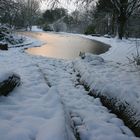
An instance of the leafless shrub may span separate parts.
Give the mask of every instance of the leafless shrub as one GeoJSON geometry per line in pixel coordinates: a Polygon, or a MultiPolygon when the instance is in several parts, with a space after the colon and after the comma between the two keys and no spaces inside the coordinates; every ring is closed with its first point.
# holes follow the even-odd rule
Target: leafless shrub
{"type": "Polygon", "coordinates": [[[132,57],[132,58],[127,57],[129,61],[130,64],[133,64],[137,66],[140,66],[140,55],[139,48],[140,46],[138,40],[136,38],[136,53],[134,54],[133,52],[132,57]]]}

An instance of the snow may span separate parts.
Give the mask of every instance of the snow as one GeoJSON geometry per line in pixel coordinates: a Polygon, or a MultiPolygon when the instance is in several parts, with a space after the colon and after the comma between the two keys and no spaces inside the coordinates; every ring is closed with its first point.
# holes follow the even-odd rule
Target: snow
{"type": "MultiPolygon", "coordinates": [[[[119,105],[125,102],[129,103],[132,106],[140,113],[139,109],[140,103],[140,89],[139,85],[140,81],[139,74],[139,70],[135,70],[137,69],[133,66],[129,65],[117,64],[113,62],[104,61],[106,62],[104,62],[99,59],[93,59],[97,56],[93,56],[93,58],[92,60],[86,59],[82,61],[81,60],[76,62],[75,63],[75,69],[80,72],[81,78],[81,80],[85,82],[86,84],[90,86],[90,90],[94,90],[100,93],[109,97],[113,97],[119,101],[121,102],[117,104],[119,105]]],[[[99,57],[98,55],[97,58],[99,57]]]]}
{"type": "Polygon", "coordinates": [[[39,67],[43,70],[43,73],[46,73],[48,79],[51,83],[51,87],[56,87],[58,95],[59,93],[61,100],[61,101],[64,106],[69,113],[73,121],[76,126],[75,126],[80,135],[82,140],[86,140],[88,139],[90,140],[94,138],[101,140],[103,136],[105,140],[106,139],[123,139],[135,139],[132,134],[132,133],[128,128],[124,126],[123,122],[121,120],[117,119],[115,115],[110,113],[109,112],[105,107],[103,107],[99,99],[98,98],[96,99],[87,95],[87,90],[86,92],[83,86],[74,86],[77,84],[77,80],[75,74],[77,74],[73,72],[73,65],[70,60],[70,62],[66,62],[62,60],[55,61],[53,60],[44,61],[39,59],[37,59],[39,67]]]}
{"type": "Polygon", "coordinates": [[[11,76],[13,75],[13,72],[8,71],[10,72],[7,71],[6,74],[3,70],[0,74],[0,83],[4,81],[5,80],[6,80],[11,76]]]}
{"type": "Polygon", "coordinates": [[[129,61],[128,62],[128,57],[130,58],[134,57],[131,55],[136,54],[136,44],[140,46],[140,39],[131,38],[127,39],[119,40],[121,39],[115,38],[110,38],[90,36],[91,35],[87,36],[83,35],[79,35],[79,36],[93,40],[96,40],[112,46],[109,51],[101,55],[104,59],[111,61],[124,63],[128,63],[129,61]]]}
{"type": "Polygon", "coordinates": [[[80,73],[81,77],[81,81],[88,85],[91,91],[96,91],[98,94],[103,95],[111,99],[114,98],[118,102],[114,105],[119,108],[122,104],[127,105],[125,106],[129,105],[127,109],[128,109],[129,115],[135,120],[140,120],[139,116],[140,112],[139,108],[140,104],[140,89],[139,85],[140,81],[139,72],[139,66],[137,66],[133,63],[129,63],[128,58],[132,59],[133,55],[136,55],[136,42],[139,46],[140,39],[128,39],[130,40],[123,39],[122,41],[115,38],[115,39],[111,38],[97,37],[88,36],[80,35],[83,37],[103,42],[112,46],[109,51],[99,56],[90,54],[86,54],[86,58],[84,60],[78,59],[74,62],[74,66],[76,70],[80,73]],[[137,113],[133,115],[133,111],[137,113]]]}
{"type": "MultiPolygon", "coordinates": [[[[140,140],[136,138],[129,128],[127,128],[121,120],[117,118],[117,116],[109,112],[109,110],[102,105],[99,98],[90,97],[84,87],[78,83],[77,74],[74,70],[75,69],[79,70],[82,74],[82,78],[93,87],[95,82],[96,88],[102,89],[102,84],[105,90],[117,90],[115,84],[119,85],[123,84],[125,86],[119,86],[121,89],[130,86],[134,86],[135,91],[134,95],[130,94],[133,100],[136,100],[136,94],[137,96],[137,101],[140,94],[136,92],[139,91],[138,82],[139,84],[138,71],[131,73],[129,71],[129,67],[117,65],[113,62],[109,62],[98,56],[87,54],[85,60],[78,59],[73,61],[67,60],[54,59],[38,56],[29,55],[22,50],[25,48],[41,45],[43,43],[31,38],[26,40],[23,48],[10,48],[8,51],[0,51],[0,61],[1,67],[0,71],[1,75],[0,76],[9,71],[20,75],[22,84],[18,87],[7,97],[0,96],[0,139],[5,140],[34,140],[32,139],[41,140],[76,140],[75,133],[79,133],[81,140],[91,140],[95,139],[100,140],[140,140]],[[122,84],[115,80],[121,72],[120,78],[123,78],[122,84]],[[107,86],[112,82],[112,86],[108,87],[107,86]],[[104,81],[101,81],[102,77],[104,81]]],[[[121,95],[127,99],[128,95],[124,96],[122,91],[121,95]]],[[[134,105],[139,105],[139,102],[132,104],[134,105]]],[[[115,96],[117,92],[113,92],[115,96]]]]}
{"type": "Polygon", "coordinates": [[[31,31],[38,32],[44,31],[42,29],[37,26],[32,26],[32,27],[31,31]]]}
{"type": "Polygon", "coordinates": [[[37,47],[43,45],[45,42],[38,40],[37,40],[32,36],[33,37],[29,36],[31,37],[25,37],[28,36],[26,32],[17,32],[18,36],[16,34],[16,37],[13,37],[16,38],[17,36],[17,38],[21,38],[25,41],[23,43],[19,43],[14,45],[10,44],[8,44],[8,47],[11,48],[17,48],[21,47],[23,48],[19,50],[21,50],[26,49],[32,47],[37,47]]]}
{"type": "Polygon", "coordinates": [[[55,87],[49,88],[44,81],[44,79],[38,68],[32,58],[25,54],[19,53],[19,51],[14,51],[16,50],[12,49],[8,52],[2,52],[5,56],[1,62],[3,66],[0,71],[9,69],[20,75],[22,80],[22,85],[14,91],[10,96],[6,97],[0,97],[0,138],[3,140],[7,140],[11,139],[16,140],[22,139],[23,140],[32,140],[30,139],[44,140],[48,139],[49,140],[55,139],[59,140],[63,140],[67,139],[65,127],[65,117],[63,107],[61,103],[60,98],[56,91],[55,87]],[[6,56],[11,56],[11,59],[10,59],[6,56]],[[8,69],[6,65],[9,65],[8,69]],[[12,55],[15,54],[15,56],[12,55]]]}

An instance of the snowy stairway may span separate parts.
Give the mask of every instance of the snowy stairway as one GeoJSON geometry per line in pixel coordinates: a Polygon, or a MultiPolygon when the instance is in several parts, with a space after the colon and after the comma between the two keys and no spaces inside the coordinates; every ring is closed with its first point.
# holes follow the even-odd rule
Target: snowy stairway
{"type": "Polygon", "coordinates": [[[140,138],[136,138],[133,134],[130,129],[125,126],[124,123],[113,114],[111,113],[103,106],[98,98],[94,98],[89,96],[87,91],[85,91],[84,87],[79,85],[80,86],[75,87],[77,80],[75,75],[73,72],[73,68],[71,63],[58,60],[53,60],[49,61],[49,64],[45,59],[45,61],[38,62],[40,67],[47,76],[47,78],[53,87],[55,87],[60,96],[63,103],[67,111],[71,116],[72,121],[73,119],[74,126],[79,134],[79,138],[82,140],[104,140],[102,139],[112,140],[116,139],[117,140],[137,140],[140,138]]]}

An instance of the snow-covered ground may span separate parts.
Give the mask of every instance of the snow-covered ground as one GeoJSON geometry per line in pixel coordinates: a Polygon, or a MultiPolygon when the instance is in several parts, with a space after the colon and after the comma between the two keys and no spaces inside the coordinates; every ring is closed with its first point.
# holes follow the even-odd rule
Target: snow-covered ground
{"type": "Polygon", "coordinates": [[[127,114],[127,116],[136,126],[140,125],[139,120],[140,122],[140,89],[139,85],[140,81],[140,66],[138,66],[134,63],[129,63],[129,59],[133,60],[133,56],[137,56],[136,43],[137,45],[139,53],[140,51],[140,39],[128,39],[118,40],[116,37],[115,39],[102,37],[96,37],[80,35],[83,37],[103,42],[112,46],[109,51],[105,53],[100,55],[99,57],[89,54],[87,54],[85,59],[83,60],[80,59],[74,62],[74,66],[76,70],[80,73],[81,78],[80,80],[89,87],[91,92],[96,92],[96,95],[101,96],[107,97],[112,103],[112,104],[117,111],[116,112],[122,107],[122,109],[119,113],[127,114]]]}
{"type": "Polygon", "coordinates": [[[136,66],[135,63],[131,63],[130,64],[129,59],[133,60],[133,56],[137,56],[136,43],[139,50],[140,48],[140,39],[128,39],[118,40],[117,38],[113,39],[112,38],[96,37],[80,35],[83,37],[103,42],[112,46],[109,51],[105,53],[100,55],[100,57],[95,56],[87,53],[87,57],[83,60],[79,60],[75,61],[75,69],[79,71],[81,76],[81,81],[83,81],[89,86],[91,91],[93,90],[102,95],[104,95],[108,97],[109,98],[113,98],[118,100],[117,104],[115,105],[119,107],[122,104],[126,105],[129,104],[130,110],[130,114],[132,113],[134,118],[132,119],[140,120],[140,86],[139,87],[140,79],[140,66],[136,66]],[[137,113],[131,112],[133,111],[137,113]],[[103,58],[104,60],[100,59],[103,58]]]}
{"type": "Polygon", "coordinates": [[[32,29],[31,30],[35,32],[42,32],[43,30],[42,29],[37,27],[38,26],[32,26],[32,29]]]}
{"type": "MultiPolygon", "coordinates": [[[[133,67],[112,62],[104,61],[100,57],[89,54],[85,60],[77,59],[72,61],[70,60],[60,60],[34,56],[24,53],[22,48],[11,48],[7,51],[0,51],[0,63],[1,67],[0,71],[1,75],[7,72],[13,72],[19,74],[21,78],[22,84],[18,87],[7,97],[0,97],[0,139],[3,140],[70,140],[76,140],[76,134],[80,136],[81,140],[95,140],[93,139],[102,140],[138,140],[130,130],[124,125],[122,121],[112,114],[101,103],[99,98],[94,98],[87,95],[88,93],[83,86],[78,83],[76,74],[73,69],[77,69],[81,74],[83,79],[92,87],[102,91],[108,90],[112,91],[113,97],[118,92],[120,96],[124,99],[135,100],[132,104],[136,106],[139,105],[140,97],[138,84],[140,83],[137,70],[133,67]],[[127,88],[131,89],[132,95],[129,91],[127,94],[127,88]],[[116,89],[118,87],[122,89],[116,89]],[[132,72],[128,70],[133,70],[132,72]]],[[[31,39],[24,43],[29,43],[29,45],[23,47],[25,48],[33,46],[38,46],[40,42],[31,39]],[[35,42],[32,44],[28,42],[35,42]]]]}

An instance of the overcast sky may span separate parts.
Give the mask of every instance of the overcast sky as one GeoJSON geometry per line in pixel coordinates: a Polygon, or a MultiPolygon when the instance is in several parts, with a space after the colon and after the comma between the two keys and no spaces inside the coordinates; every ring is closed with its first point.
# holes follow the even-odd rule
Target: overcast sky
{"type": "MultiPolygon", "coordinates": [[[[73,3],[75,2],[71,2],[67,4],[66,1],[67,0],[61,0],[61,2],[59,6],[60,6],[66,9],[70,12],[74,11],[76,8],[75,4],[73,3]]],[[[41,6],[41,10],[43,10],[43,11],[50,8],[50,7],[47,6],[46,2],[42,2],[41,6]]]]}

